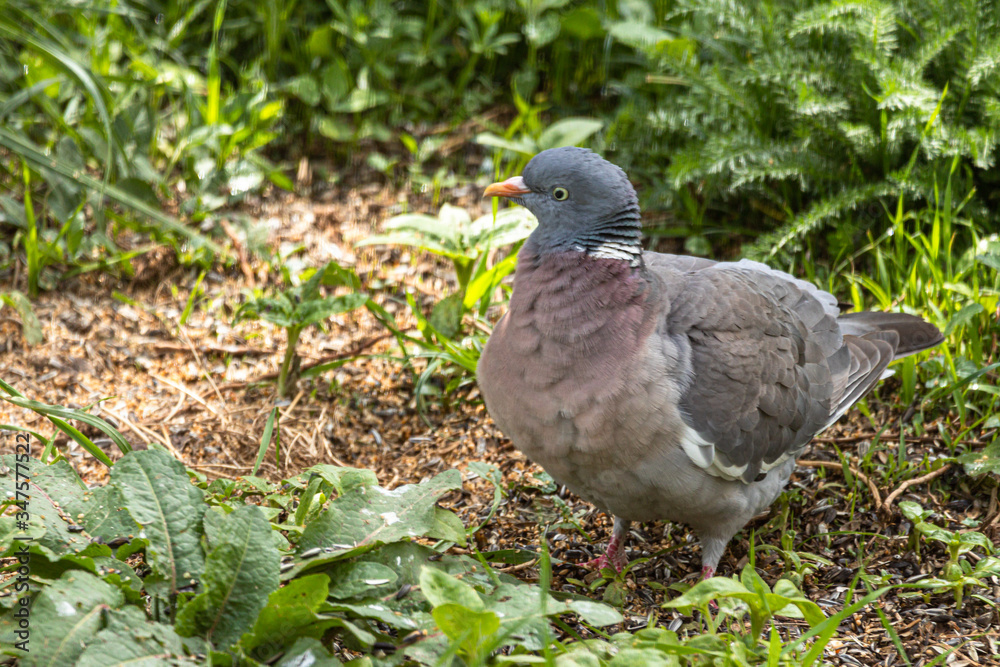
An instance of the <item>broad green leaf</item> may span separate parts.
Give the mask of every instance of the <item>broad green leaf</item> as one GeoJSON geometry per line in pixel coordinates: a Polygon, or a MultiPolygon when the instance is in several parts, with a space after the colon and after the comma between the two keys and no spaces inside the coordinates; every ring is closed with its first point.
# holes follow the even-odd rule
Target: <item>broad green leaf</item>
{"type": "Polygon", "coordinates": [[[924,510],[918,503],[911,501],[902,501],[897,504],[904,516],[910,521],[916,524],[922,522],[933,514],[933,510],[924,510]]]}
{"type": "Polygon", "coordinates": [[[958,461],[963,464],[966,472],[971,475],[977,476],[989,473],[996,475],[1000,475],[1000,439],[997,439],[982,450],[969,452],[959,457],[958,461]]]}
{"type": "Polygon", "coordinates": [[[317,105],[320,101],[320,89],[312,75],[304,74],[288,80],[280,87],[284,90],[301,99],[306,105],[312,107],[317,105]]]}
{"type": "Polygon", "coordinates": [[[307,469],[305,473],[318,475],[335,489],[339,496],[356,489],[378,486],[378,481],[374,472],[366,469],[345,468],[326,464],[317,464],[307,469]]]}
{"type": "Polygon", "coordinates": [[[326,574],[315,574],[296,579],[270,594],[266,605],[260,612],[251,630],[242,636],[240,643],[243,650],[263,661],[269,660],[276,653],[292,642],[297,637],[311,637],[319,639],[330,625],[329,621],[316,613],[327,598],[329,579],[326,574]]]}
{"type": "Polygon", "coordinates": [[[990,254],[979,255],[975,256],[977,261],[996,270],[996,271],[1000,272],[1000,253],[988,253],[990,254]]]}
{"type": "Polygon", "coordinates": [[[477,135],[474,140],[478,144],[489,147],[507,150],[529,156],[532,156],[539,151],[538,146],[533,142],[525,140],[520,140],[506,139],[490,132],[484,132],[477,135]]]}
{"type": "Polygon", "coordinates": [[[967,532],[958,534],[959,539],[962,546],[975,547],[980,547],[987,553],[993,553],[993,545],[983,533],[975,532],[967,532]]]}
{"type": "Polygon", "coordinates": [[[256,505],[244,505],[227,516],[215,540],[217,544],[206,560],[202,584],[205,590],[181,608],[177,618],[177,631],[184,636],[200,635],[219,648],[228,648],[253,624],[260,610],[266,606],[269,596],[279,585],[279,553],[271,538],[272,528],[256,505]]]}
{"type": "Polygon", "coordinates": [[[351,601],[334,601],[324,606],[322,612],[346,613],[355,617],[376,620],[398,630],[409,632],[420,629],[429,629],[432,623],[432,619],[429,613],[418,611],[410,611],[403,613],[390,608],[391,603],[386,603],[377,598],[372,598],[367,600],[351,601]]]}
{"type": "Polygon", "coordinates": [[[463,311],[463,295],[459,293],[454,293],[438,301],[434,306],[428,320],[431,326],[441,335],[449,339],[454,339],[460,330],[463,311]]]}
{"type": "Polygon", "coordinates": [[[606,626],[623,622],[623,617],[619,611],[605,604],[590,600],[575,599],[569,602],[569,608],[580,616],[583,620],[592,625],[599,626],[606,626]]]}
{"type": "Polygon", "coordinates": [[[701,581],[679,597],[665,602],[663,606],[677,609],[688,614],[692,609],[702,607],[712,600],[721,597],[748,593],[746,587],[739,582],[725,577],[714,577],[701,581]]]}
{"type": "MultiPolygon", "coordinates": [[[[330,110],[337,113],[355,113],[362,112],[385,103],[389,99],[387,94],[383,92],[369,89],[353,88],[343,102],[333,105],[330,110]]],[[[325,86],[323,91],[326,92],[325,86]]]]}
{"type": "Polygon", "coordinates": [[[538,142],[540,150],[569,146],[575,146],[585,141],[602,129],[604,122],[596,119],[595,118],[568,118],[558,121],[545,129],[539,137],[538,142]]]}
{"type": "Polygon", "coordinates": [[[476,219],[471,226],[471,233],[476,239],[476,245],[485,250],[486,246],[498,248],[521,241],[527,238],[537,226],[537,220],[532,213],[522,206],[500,209],[494,218],[491,212],[476,219]]]}
{"type": "Polygon", "coordinates": [[[922,521],[916,524],[914,528],[919,532],[929,538],[943,543],[947,543],[951,541],[954,535],[952,531],[947,530],[930,523],[922,521]]]}
{"type": "Polygon", "coordinates": [[[168,625],[150,621],[139,607],[129,606],[119,610],[109,610],[106,616],[106,625],[86,647],[75,667],[118,667],[126,665],[145,665],[150,667],[162,665],[201,665],[201,660],[187,654],[182,638],[168,625]]]}
{"type": "Polygon", "coordinates": [[[318,639],[300,636],[288,651],[283,654],[281,660],[275,663],[275,667],[341,667],[342,663],[330,654],[318,639]]]}
{"type": "Polygon", "coordinates": [[[461,474],[456,470],[448,470],[421,484],[401,486],[391,491],[377,487],[360,487],[333,500],[325,511],[305,528],[299,542],[299,554],[316,547],[343,550],[392,542],[408,537],[422,536],[435,525],[435,501],[444,493],[461,487],[461,474]]]}
{"type": "Polygon", "coordinates": [[[320,283],[326,287],[343,286],[350,287],[356,290],[360,290],[362,285],[360,279],[354,270],[340,266],[336,261],[331,261],[323,268],[321,276],[320,283]]]}
{"type": "Polygon", "coordinates": [[[25,667],[74,665],[83,653],[85,645],[94,640],[94,636],[104,626],[103,611],[108,608],[119,608],[123,603],[122,593],[92,574],[77,570],[65,572],[60,579],[43,589],[31,607],[31,636],[30,651],[21,658],[21,664],[25,667]]]}
{"type": "Polygon", "coordinates": [[[444,508],[436,507],[435,510],[433,526],[427,532],[427,536],[438,539],[454,542],[460,546],[466,546],[466,533],[465,528],[460,518],[453,512],[444,508]]]}
{"type": "Polygon", "coordinates": [[[90,489],[83,497],[84,503],[78,512],[75,504],[64,505],[68,513],[79,520],[89,535],[109,541],[122,537],[128,537],[138,534],[140,528],[125,508],[125,501],[117,487],[107,483],[107,485],[90,489]]]}
{"type": "Polygon", "coordinates": [[[467,608],[455,603],[446,603],[434,608],[432,615],[438,626],[450,640],[456,640],[464,637],[463,645],[470,654],[482,643],[483,639],[496,632],[500,626],[500,621],[496,614],[491,611],[486,611],[467,608]]]}
{"type": "Polygon", "coordinates": [[[671,34],[646,23],[632,20],[614,22],[608,28],[609,32],[615,40],[644,52],[653,53],[659,43],[672,39],[671,34]]]}
{"type": "Polygon", "coordinates": [[[441,206],[438,215],[437,221],[445,230],[451,230],[452,236],[458,231],[469,227],[472,220],[468,212],[463,208],[446,203],[441,206]]]}
{"type": "MultiPolygon", "coordinates": [[[[82,496],[84,491],[77,475],[64,460],[50,467],[33,458],[26,463],[20,463],[20,471],[28,476],[27,493],[30,497],[29,506],[28,531],[36,537],[34,548],[38,548],[51,559],[57,559],[61,556],[75,553],[87,547],[90,541],[85,535],[68,531],[71,519],[53,503],[73,495],[82,496]],[[55,497],[48,495],[49,487],[55,492],[55,497]]],[[[13,495],[17,466],[16,458],[13,454],[0,457],[0,480],[9,492],[13,495]]],[[[19,526],[18,532],[25,531],[19,526]]]]}
{"type": "Polygon", "coordinates": [[[341,564],[333,568],[329,575],[331,584],[328,597],[338,600],[375,595],[383,595],[387,592],[383,589],[394,587],[398,576],[391,568],[378,563],[361,561],[341,564]]]}
{"type": "MultiPolygon", "coordinates": [[[[136,534],[139,528],[123,508],[124,502],[116,488],[109,485],[88,489],[70,465],[64,460],[47,465],[32,458],[30,464],[31,478],[50,500],[55,502],[63,512],[45,516],[47,520],[62,515],[72,523],[84,526],[87,536],[100,537],[107,541],[136,534]]],[[[13,469],[15,462],[13,455],[0,457],[0,461],[13,469]]]]}
{"type": "Polygon", "coordinates": [[[142,527],[141,536],[148,540],[147,562],[165,578],[171,592],[194,583],[199,579],[204,567],[204,557],[200,544],[202,518],[206,509],[201,490],[192,485],[183,465],[164,451],[150,449],[131,452],[116,463],[111,472],[111,482],[119,491],[130,514],[142,527]]]}
{"type": "Polygon", "coordinates": [[[473,588],[450,575],[438,569],[426,566],[420,573],[420,584],[422,593],[434,607],[447,604],[453,604],[460,605],[472,611],[481,611],[485,608],[483,602],[479,595],[473,588]]]}
{"type": "Polygon", "coordinates": [[[577,7],[563,15],[561,19],[561,28],[564,33],[573,38],[580,40],[587,40],[604,36],[604,30],[600,16],[596,10],[590,7],[577,7]]]}

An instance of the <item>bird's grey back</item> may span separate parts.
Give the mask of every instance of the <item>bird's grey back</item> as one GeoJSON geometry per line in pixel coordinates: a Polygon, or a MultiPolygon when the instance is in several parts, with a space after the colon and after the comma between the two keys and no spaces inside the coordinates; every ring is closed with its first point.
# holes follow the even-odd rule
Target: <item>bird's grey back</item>
{"type": "Polygon", "coordinates": [[[798,454],[816,433],[826,428],[874,385],[897,354],[925,349],[941,341],[937,329],[909,315],[868,313],[861,316],[840,316],[836,298],[811,284],[756,262],[719,263],[691,257],[646,253],[643,258],[650,273],[661,278],[669,305],[662,333],[689,348],[691,372],[681,400],[682,414],[701,441],[686,450],[708,473],[752,483],[769,470],[798,454]]]}

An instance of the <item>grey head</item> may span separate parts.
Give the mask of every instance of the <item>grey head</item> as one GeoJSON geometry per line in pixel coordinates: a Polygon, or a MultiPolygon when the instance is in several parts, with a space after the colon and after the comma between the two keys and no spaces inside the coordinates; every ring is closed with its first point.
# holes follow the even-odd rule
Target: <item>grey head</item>
{"type": "Polygon", "coordinates": [[[483,196],[499,196],[508,198],[528,208],[538,220],[539,225],[529,241],[540,254],[576,250],[598,257],[627,260],[637,266],[641,261],[641,224],[637,194],[623,170],[587,149],[570,147],[545,150],[537,155],[527,164],[522,175],[488,186],[483,196]]]}

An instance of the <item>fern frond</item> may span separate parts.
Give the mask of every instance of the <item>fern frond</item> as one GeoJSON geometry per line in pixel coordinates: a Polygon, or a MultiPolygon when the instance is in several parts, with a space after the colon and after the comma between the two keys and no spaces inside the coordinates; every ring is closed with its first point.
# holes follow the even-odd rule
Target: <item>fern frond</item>
{"type": "Polygon", "coordinates": [[[818,229],[832,219],[838,218],[848,211],[854,210],[878,198],[893,194],[896,190],[888,183],[881,182],[873,184],[853,187],[818,202],[773,233],[762,236],[752,245],[746,255],[752,258],[763,260],[772,258],[780,254],[798,250],[804,238],[818,229]]]}

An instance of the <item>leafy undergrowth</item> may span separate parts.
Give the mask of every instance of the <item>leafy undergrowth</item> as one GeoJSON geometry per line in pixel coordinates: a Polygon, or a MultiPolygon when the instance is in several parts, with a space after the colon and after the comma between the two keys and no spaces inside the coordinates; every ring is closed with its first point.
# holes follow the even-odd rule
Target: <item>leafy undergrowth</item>
{"type": "MultiPolygon", "coordinates": [[[[930,513],[909,502],[902,510],[913,523],[910,548],[918,553],[922,542],[945,544],[951,557],[939,577],[897,585],[858,569],[850,590],[862,582],[870,593],[847,601],[832,616],[795,586],[805,568],[793,568],[770,587],[749,562],[737,577],[706,580],[662,605],[680,612],[668,625],[651,621],[637,631],[626,631],[622,614],[612,604],[551,588],[552,558],[542,542],[538,584],[527,583],[495,569],[519,560],[516,550],[479,551],[472,538],[483,524],[466,528],[456,514],[437,505],[446,494],[463,493],[463,474],[453,469],[392,490],[382,489],[372,471],[321,464],[276,483],[253,475],[210,481],[160,449],[127,452],[112,467],[108,484],[88,488],[63,458],[47,464],[20,454],[0,457],[0,477],[12,483],[17,472],[30,478],[30,522],[21,526],[16,496],[3,501],[12,511],[0,517],[0,552],[11,575],[30,569],[29,592],[15,588],[21,580],[13,575],[2,584],[0,635],[4,652],[19,657],[21,665],[213,664],[250,665],[427,664],[680,665],[802,665],[821,664],[829,643],[852,614],[895,588],[926,597],[951,590],[959,608],[963,589],[974,590],[1000,574],[1000,562],[982,533],[949,531],[929,522],[930,513]],[[30,652],[18,652],[19,609],[30,599],[30,652]]],[[[495,489],[487,523],[508,495],[498,468],[490,463],[471,463],[464,481],[485,480],[495,489]]],[[[621,604],[626,578],[607,572],[605,600],[621,604]]],[[[26,406],[55,417],[54,410],[36,404],[26,406]]],[[[880,609],[885,629],[901,645],[880,609]]]]}
{"type": "MultiPolygon", "coordinates": [[[[562,616],[600,627],[621,621],[620,614],[609,606],[579,596],[543,596],[542,588],[493,571],[483,560],[443,553],[453,544],[465,544],[465,531],[457,515],[434,504],[442,494],[461,487],[461,475],[452,469],[421,483],[386,491],[370,471],[319,465],[278,484],[253,476],[207,482],[161,450],[130,452],[114,465],[108,485],[88,490],[65,460],[48,465],[32,458],[26,463],[31,479],[31,513],[42,519],[19,531],[14,516],[0,517],[0,545],[8,558],[27,543],[31,576],[31,636],[27,654],[10,649],[18,642],[17,596],[4,596],[1,622],[4,651],[21,657],[21,665],[104,665],[143,660],[156,664],[282,664],[337,664],[330,652],[380,652],[399,646],[399,655],[431,665],[455,654],[478,662],[503,645],[538,651],[546,644],[547,618],[562,616]]],[[[12,478],[19,462],[11,454],[3,457],[3,477],[12,478]]],[[[17,579],[11,578],[4,587],[11,593],[17,579]]]]}
{"type": "MultiPolygon", "coordinates": [[[[27,564],[31,573],[31,626],[36,632],[24,653],[9,649],[18,643],[18,597],[6,595],[0,620],[4,651],[21,657],[21,665],[105,665],[144,660],[156,664],[307,664],[335,663],[333,654],[369,654],[378,662],[486,664],[492,656],[543,656],[562,665],[661,661],[683,655],[796,656],[808,643],[783,644],[776,634],[762,647],[754,640],[774,612],[805,618],[828,639],[837,628],[786,579],[772,592],[750,567],[742,579],[706,582],[671,604],[682,608],[703,607],[713,632],[684,639],[666,628],[609,637],[597,628],[619,624],[623,616],[612,607],[582,596],[557,594],[494,571],[486,557],[445,554],[452,545],[466,545],[466,531],[455,514],[434,504],[444,494],[462,487],[461,473],[451,469],[421,483],[386,491],[370,471],[319,465],[278,484],[253,476],[208,482],[162,450],[131,451],[114,465],[108,485],[88,489],[65,460],[49,464],[11,454],[3,457],[3,477],[26,468],[31,480],[31,513],[42,518],[23,531],[14,516],[0,517],[0,543],[5,557],[22,554],[11,570],[27,564]],[[735,637],[715,632],[718,619],[750,609],[752,633],[735,637]],[[733,602],[714,620],[705,604],[713,597],[733,602]],[[576,644],[552,640],[565,635],[599,637],[576,644]]],[[[6,581],[8,593],[18,579],[6,581]]]]}

